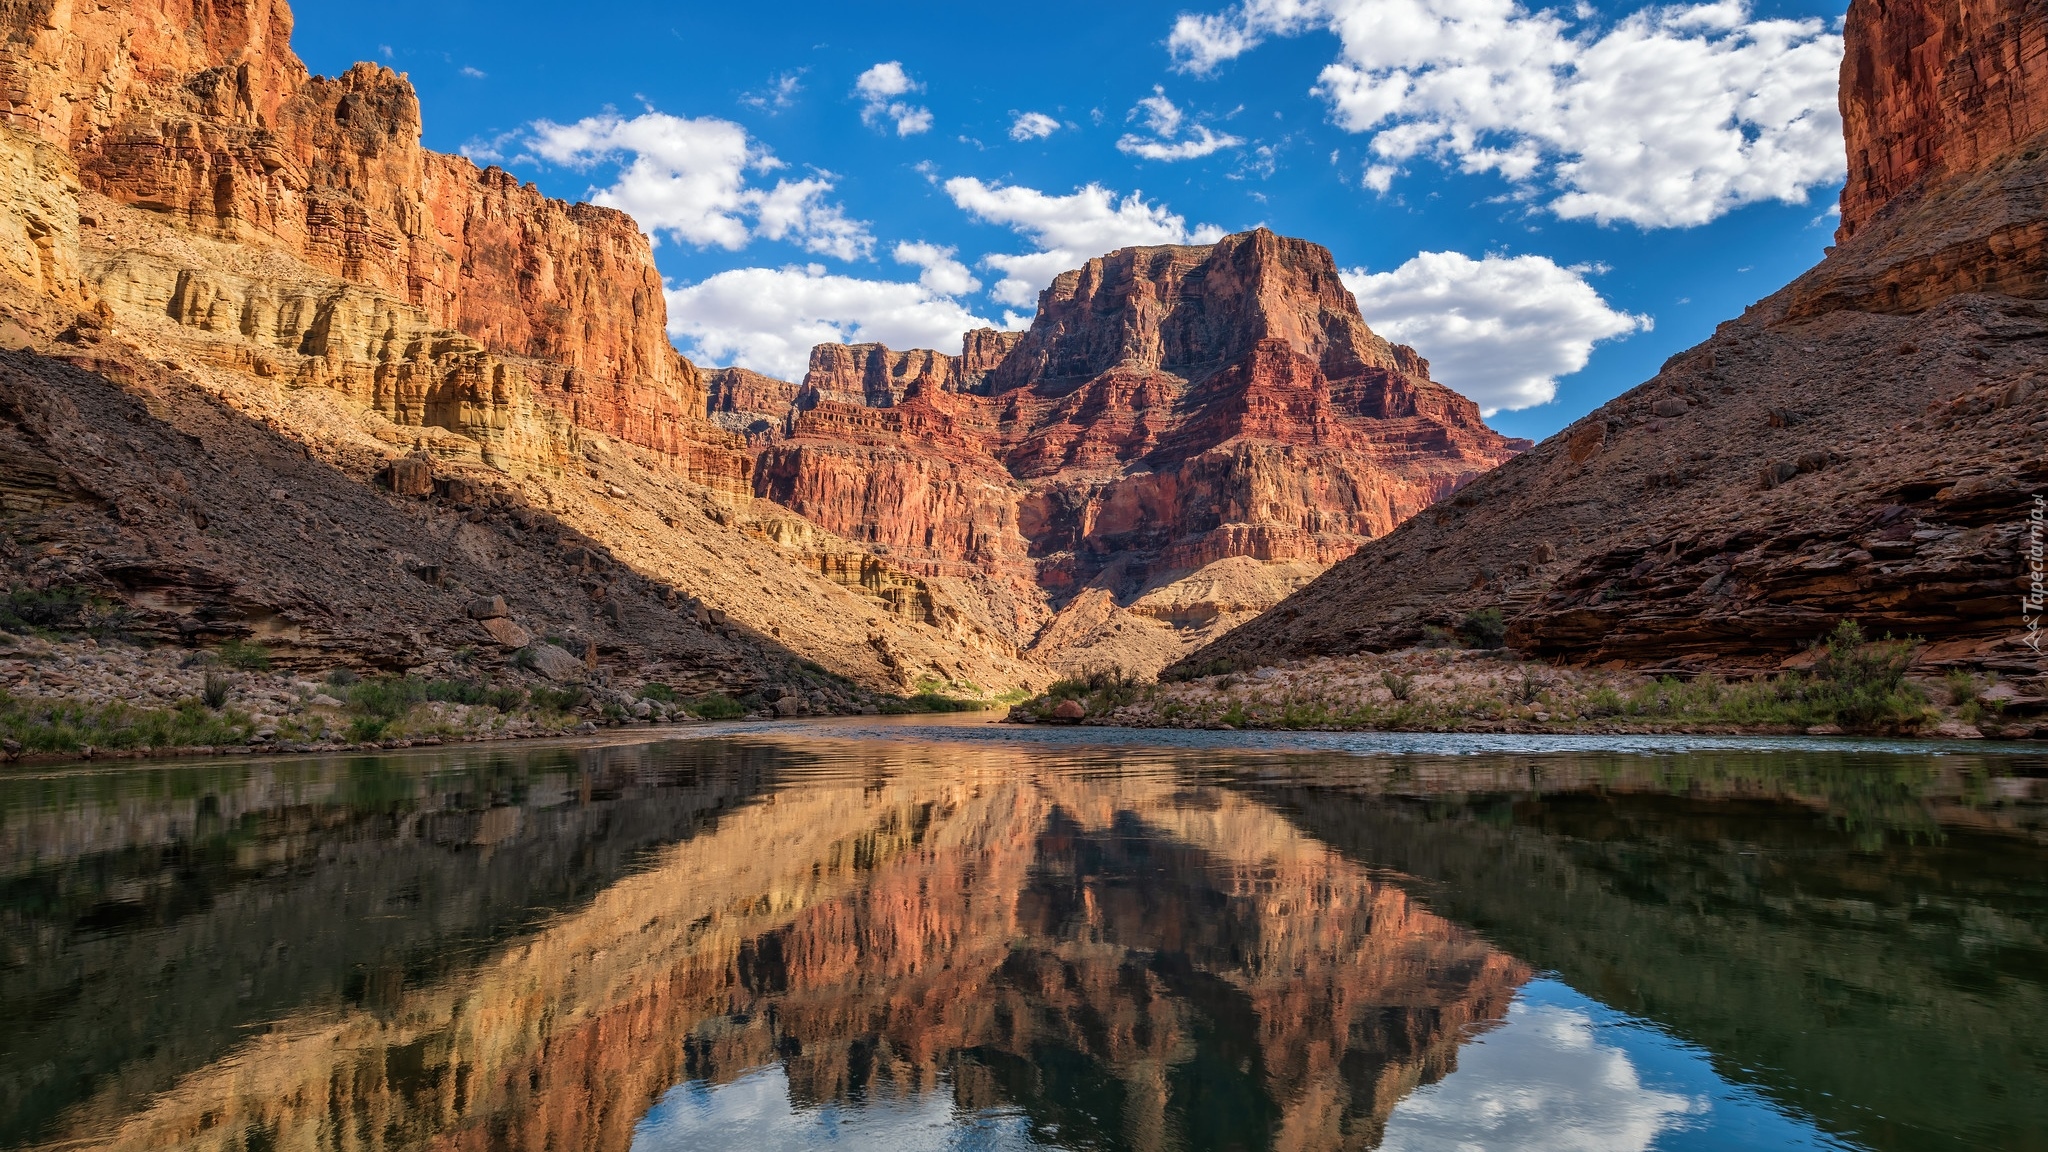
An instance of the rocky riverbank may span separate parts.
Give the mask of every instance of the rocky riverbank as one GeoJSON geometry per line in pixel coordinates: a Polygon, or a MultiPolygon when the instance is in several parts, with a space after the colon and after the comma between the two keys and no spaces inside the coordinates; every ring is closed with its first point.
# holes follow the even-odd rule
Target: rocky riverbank
{"type": "Polygon", "coordinates": [[[1938,678],[1909,673],[1912,650],[1898,642],[1817,647],[1779,675],[1743,681],[1703,675],[1687,680],[1623,670],[1561,667],[1517,658],[1508,650],[1415,649],[1312,659],[1173,682],[1145,683],[1107,671],[1062,681],[1047,693],[1011,710],[1010,720],[1142,727],[1622,734],[1675,733],[1832,735],[1853,732],[1952,739],[2048,739],[2041,684],[1954,671],[1938,678]]]}
{"type": "Polygon", "coordinates": [[[702,720],[872,713],[913,709],[916,704],[870,695],[820,671],[805,685],[767,687],[737,698],[716,692],[688,696],[659,681],[633,682],[594,668],[567,684],[549,662],[582,662],[555,648],[523,667],[470,667],[458,659],[402,675],[364,676],[342,667],[323,672],[271,667],[268,652],[256,645],[234,644],[207,651],[0,632],[0,761],[54,759],[368,750],[591,733],[608,726],[688,724],[702,720]]]}

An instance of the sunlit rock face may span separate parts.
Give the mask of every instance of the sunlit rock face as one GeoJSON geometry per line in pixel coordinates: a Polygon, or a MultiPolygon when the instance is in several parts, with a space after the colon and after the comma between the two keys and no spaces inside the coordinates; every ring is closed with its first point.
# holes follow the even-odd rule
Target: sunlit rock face
{"type": "Polygon", "coordinates": [[[1511,646],[1544,657],[1748,672],[1776,668],[1844,617],[1871,632],[1931,640],[1921,659],[2038,675],[2020,594],[2032,500],[2048,478],[2036,427],[2047,414],[2048,233],[2048,8],[2042,0],[1858,0],[1847,11],[1841,97],[1849,164],[1838,243],[1820,264],[1665,363],[1661,372],[1348,559],[1268,613],[1189,657],[1187,667],[1399,648],[1478,609],[1504,613],[1511,646]]]}
{"type": "MultiPolygon", "coordinates": [[[[1016,600],[1042,659],[1070,663],[1119,628],[1132,634],[1091,657],[1146,667],[1220,629],[1174,628],[1128,608],[1137,599],[1229,558],[1322,569],[1514,454],[1522,445],[1488,430],[1472,402],[1430,379],[1427,361],[1371,332],[1324,247],[1259,229],[1208,245],[1123,248],[1056,277],[1024,334],[967,333],[961,356],[869,346],[820,345],[787,422],[788,436],[761,454],[755,490],[839,534],[883,548],[895,561],[937,574],[988,579],[1016,600]],[[1110,594],[1120,610],[1097,622],[1091,609],[1048,629],[1045,622],[1090,588],[1110,594]]],[[[1273,603],[1269,580],[1240,580],[1236,569],[1211,571],[1205,580],[1243,585],[1227,598],[1259,611],[1273,603]]]]}
{"type": "MultiPolygon", "coordinates": [[[[1206,1123],[1293,1147],[1374,1147],[1397,1100],[1452,1070],[1460,1040],[1503,1014],[1530,970],[1291,829],[1274,812],[1228,795],[1184,804],[1166,781],[1034,780],[1013,753],[992,752],[977,770],[873,785],[826,783],[740,803],[710,832],[660,851],[645,870],[618,878],[585,905],[495,949],[473,968],[423,980],[393,972],[360,1009],[294,1012],[126,1116],[113,1090],[73,1112],[73,1136],[91,1147],[240,1149],[251,1132],[296,1147],[624,1148],[656,1099],[686,1077],[723,1082],[763,1064],[781,1063],[796,1102],[838,1102],[949,1086],[965,1100],[1008,1104],[1139,1147],[1206,1123]]],[[[478,824],[469,836],[518,853],[522,830],[503,820],[494,839],[478,824]]]]}

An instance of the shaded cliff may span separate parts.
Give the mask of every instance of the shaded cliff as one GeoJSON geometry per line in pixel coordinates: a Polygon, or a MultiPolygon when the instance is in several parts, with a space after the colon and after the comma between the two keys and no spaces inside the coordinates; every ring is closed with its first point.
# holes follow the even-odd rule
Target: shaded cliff
{"type": "Polygon", "coordinates": [[[961,356],[869,346],[820,345],[778,437],[759,455],[754,491],[920,572],[985,581],[1018,606],[1000,622],[1043,659],[1068,666],[1099,660],[1154,668],[1199,638],[1213,635],[1516,452],[1521,445],[1487,429],[1472,402],[1430,379],[1426,361],[1370,332],[1326,249],[1259,229],[1204,246],[1124,248],[1060,275],[1042,295],[1033,325],[1023,334],[967,333],[961,356]],[[1224,594],[1186,594],[1173,586],[1204,569],[1203,586],[1228,586],[1224,594]],[[1273,573],[1219,562],[1245,558],[1281,569],[1273,573]],[[1147,597],[1174,607],[1133,612],[1147,597]]]}
{"type": "Polygon", "coordinates": [[[1667,363],[1661,373],[1366,548],[1272,611],[1189,658],[1190,668],[1399,647],[1478,608],[1500,608],[1510,620],[1509,643],[1531,654],[1576,660],[1739,668],[1776,665],[1845,616],[1871,631],[1928,638],[1923,658],[2038,673],[2023,611],[2027,519],[2048,472],[2039,437],[2048,401],[2048,137],[2048,12],[2039,0],[1924,0],[1886,5],[1858,1],[1849,11],[1842,97],[1851,158],[1840,244],[1814,269],[1667,363]]]}
{"type": "Polygon", "coordinates": [[[647,239],[624,213],[547,199],[503,172],[421,149],[419,101],[402,75],[365,63],[333,79],[310,75],[290,49],[291,13],[281,1],[131,0],[97,6],[52,0],[0,5],[0,180],[11,207],[0,229],[0,344],[13,352],[0,401],[16,451],[0,462],[0,482],[26,495],[4,507],[10,584],[78,583],[131,604],[154,634],[200,644],[233,635],[282,644],[290,657],[434,669],[478,639],[464,597],[504,593],[525,632],[595,643],[607,663],[737,687],[814,662],[876,689],[902,691],[931,680],[1010,686],[1035,674],[941,589],[754,497],[748,421],[712,418],[710,385],[667,341],[661,284],[647,239]],[[116,413],[146,411],[166,438],[104,445],[116,413]],[[210,489],[220,459],[256,465],[225,492],[210,489]],[[366,482],[411,477],[381,497],[366,482]],[[322,518],[304,504],[348,509],[322,518]]]}

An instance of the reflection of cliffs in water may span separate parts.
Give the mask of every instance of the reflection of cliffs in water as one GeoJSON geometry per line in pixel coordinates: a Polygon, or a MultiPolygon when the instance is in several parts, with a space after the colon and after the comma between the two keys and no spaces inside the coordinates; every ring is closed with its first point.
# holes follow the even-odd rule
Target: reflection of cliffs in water
{"type": "Polygon", "coordinates": [[[0,892],[6,950],[0,983],[0,1066],[23,1071],[0,1079],[0,1146],[31,1138],[63,1109],[91,1094],[132,1099],[171,1087],[178,1076],[231,1050],[255,1026],[284,1013],[354,1004],[388,1012],[402,990],[471,963],[470,951],[583,900],[633,867],[647,849],[676,840],[750,794],[774,767],[764,756],[721,756],[714,767],[686,748],[649,774],[645,749],[465,755],[427,775],[368,758],[64,776],[4,782],[0,802],[8,866],[0,892]]]}
{"type": "Polygon", "coordinates": [[[2039,1033],[2048,1011],[2048,847],[2036,806],[2016,821],[2013,807],[1965,803],[1970,788],[1984,789],[1984,765],[1966,757],[1862,759],[1810,756],[1782,766],[1777,787],[1764,759],[1693,757],[1677,779],[1585,761],[1549,760],[1550,780],[1457,782],[1456,768],[1418,788],[1412,779],[1364,791],[1256,788],[1301,828],[1356,861],[1415,877],[1427,904],[1537,967],[1614,1006],[1655,1020],[1709,1050],[1723,1076],[1755,1084],[1834,1129],[1888,1148],[2039,1148],[2048,1060],[2039,1033]]]}
{"type": "Polygon", "coordinates": [[[920,780],[927,765],[891,752],[879,778],[806,782],[725,814],[715,831],[669,846],[571,911],[458,971],[406,988],[369,1010],[297,1012],[142,1107],[112,1089],[70,1115],[67,1136],[90,1146],[129,1148],[626,1147],[636,1122],[661,1092],[688,1075],[724,1079],[763,1062],[784,1061],[794,1093],[818,1100],[936,1087],[944,1078],[967,1104],[1011,1100],[1038,1120],[1110,1146],[1157,1147],[1178,1131],[1237,1131],[1299,1147],[1372,1147],[1395,1100],[1450,1070],[1459,1039],[1502,1014],[1527,969],[1294,831],[1262,806],[1212,792],[1178,795],[1164,778],[1035,778],[1024,754],[987,750],[968,768],[920,780]]]}

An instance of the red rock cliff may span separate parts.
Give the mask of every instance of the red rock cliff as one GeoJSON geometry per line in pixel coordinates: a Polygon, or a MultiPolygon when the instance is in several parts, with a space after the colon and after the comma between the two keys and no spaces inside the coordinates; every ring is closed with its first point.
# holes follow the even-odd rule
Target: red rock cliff
{"type": "Polygon", "coordinates": [[[762,454],[755,490],[846,536],[887,547],[894,557],[945,574],[979,573],[1006,583],[1019,598],[1062,597],[1101,578],[1125,593],[1156,577],[1236,556],[1329,564],[1518,451],[1518,444],[1486,428],[1474,403],[1429,379],[1427,362],[1370,331],[1325,248],[1260,229],[1204,246],[1124,248],[1062,275],[1044,292],[1033,327],[1020,336],[985,331],[966,334],[961,356],[860,345],[816,348],[789,436],[762,454]]]}
{"type": "Polygon", "coordinates": [[[2048,0],[1853,0],[1845,27],[1846,46],[1840,95],[1850,176],[1842,194],[1841,238],[1853,237],[1891,200],[1922,181],[1981,169],[2019,142],[2048,129],[2048,0]]]}
{"type": "Polygon", "coordinates": [[[389,293],[422,309],[430,323],[462,331],[496,353],[546,360],[558,370],[541,374],[542,399],[582,426],[667,452],[703,455],[704,384],[665,339],[665,307],[648,240],[625,213],[549,199],[504,172],[422,149],[419,103],[407,79],[375,64],[358,64],[337,78],[312,77],[288,46],[293,19],[283,0],[122,0],[89,6],[69,0],[9,0],[0,10],[7,51],[0,59],[0,116],[71,152],[87,188],[126,204],[161,212],[200,233],[272,243],[330,273],[389,293]]]}

